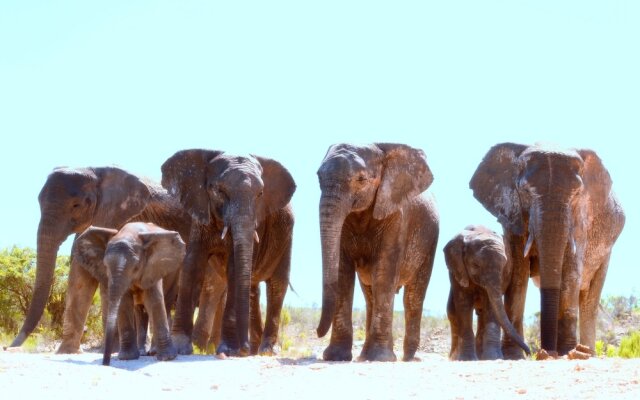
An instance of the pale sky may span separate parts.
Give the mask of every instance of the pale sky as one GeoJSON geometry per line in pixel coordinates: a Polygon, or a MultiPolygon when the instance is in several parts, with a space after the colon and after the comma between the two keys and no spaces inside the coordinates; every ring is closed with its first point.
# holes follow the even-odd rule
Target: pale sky
{"type": "MultiPolygon", "coordinates": [[[[640,193],[637,188],[636,147],[640,142],[640,2],[634,1],[370,1],[112,1],[108,2],[5,0],[0,3],[0,176],[3,188],[0,198],[0,249],[14,245],[35,247],[39,211],[37,196],[49,172],[58,165],[77,167],[115,165],[160,181],[160,165],[177,150],[198,147],[275,158],[290,170],[298,186],[292,202],[296,214],[291,281],[299,296],[288,292],[285,303],[295,306],[321,305],[321,264],[318,219],[319,190],[316,172],[327,149],[333,143],[401,142],[424,150],[436,181],[429,190],[436,196],[441,218],[441,231],[436,260],[424,307],[426,313],[445,314],[449,283],[441,247],[467,224],[484,224],[499,231],[498,223],[473,197],[467,183],[489,147],[505,140],[527,144],[547,140],[564,146],[596,149],[608,169],[627,216],[626,226],[614,249],[603,294],[638,295],[640,276],[633,246],[638,246],[640,193]]],[[[526,316],[539,309],[537,288],[530,286],[526,316]]],[[[356,283],[356,307],[365,305],[356,283]]],[[[61,248],[61,255],[69,252],[70,240],[61,248]]]]}

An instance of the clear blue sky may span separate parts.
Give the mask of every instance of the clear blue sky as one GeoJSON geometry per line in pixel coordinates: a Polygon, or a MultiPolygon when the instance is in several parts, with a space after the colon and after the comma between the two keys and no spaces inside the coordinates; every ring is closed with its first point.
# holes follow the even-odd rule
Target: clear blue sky
{"type": "MultiPolygon", "coordinates": [[[[640,143],[640,3],[636,1],[351,1],[111,1],[107,2],[6,0],[0,4],[0,174],[0,246],[35,246],[39,213],[37,195],[49,172],[56,166],[89,166],[118,165],[136,173],[160,180],[160,164],[177,150],[195,147],[218,149],[233,153],[253,153],[277,159],[290,170],[299,187],[293,198],[296,219],[291,280],[299,295],[287,294],[288,305],[321,304],[321,270],[318,210],[319,189],[315,173],[329,145],[339,142],[369,143],[379,141],[402,142],[425,150],[435,179],[431,190],[437,198],[441,216],[441,237],[424,310],[443,315],[449,284],[441,249],[450,238],[467,224],[482,223],[499,230],[494,218],[477,203],[468,187],[469,179],[486,151],[495,143],[549,141],[572,147],[591,147],[599,153],[608,168],[627,214],[627,225],[614,249],[604,294],[637,295],[640,282],[638,259],[632,247],[639,245],[637,147],[640,143]]],[[[527,315],[539,309],[537,290],[530,288],[527,315]]],[[[355,306],[364,306],[360,294],[355,306]]],[[[68,240],[61,253],[70,251],[68,240]]]]}

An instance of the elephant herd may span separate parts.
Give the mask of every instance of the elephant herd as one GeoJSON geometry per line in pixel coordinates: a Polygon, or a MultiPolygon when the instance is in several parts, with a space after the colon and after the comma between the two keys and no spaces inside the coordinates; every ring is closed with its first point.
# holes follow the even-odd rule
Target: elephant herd
{"type": "MultiPolygon", "coordinates": [[[[119,359],[133,359],[147,353],[165,361],[193,351],[193,343],[200,347],[216,346],[216,353],[229,356],[272,355],[277,341],[282,306],[289,283],[294,217],[290,201],[297,187],[289,171],[277,161],[259,156],[237,156],[214,150],[193,149],[177,152],[162,164],[161,185],[116,168],[57,168],[49,175],[39,195],[41,215],[37,236],[37,269],[33,295],[24,324],[11,346],[20,346],[38,324],[48,300],[58,248],[69,235],[75,232],[59,353],[78,353],[84,325],[95,291],[100,288],[105,336],[103,365],[109,364],[112,351],[117,350],[119,359]],[[264,326],[260,308],[260,282],[265,282],[267,303],[264,326]],[[152,329],[152,342],[147,344],[147,326],[152,329]]],[[[624,227],[624,212],[612,191],[610,176],[595,151],[580,149],[560,149],[550,145],[502,143],[490,148],[468,183],[476,199],[502,224],[504,237],[480,225],[469,225],[446,244],[444,250],[451,286],[447,308],[452,333],[451,360],[518,359],[531,352],[523,339],[523,313],[529,276],[541,290],[541,347],[549,355],[564,355],[581,344],[594,349],[597,310],[613,244],[624,227]],[[473,311],[479,316],[475,335],[473,329],[473,311]]],[[[402,360],[414,360],[419,343],[423,304],[433,267],[439,232],[439,217],[433,197],[425,193],[434,179],[423,151],[403,144],[379,143],[368,145],[337,144],[330,147],[318,170],[320,190],[319,217],[323,275],[322,310],[316,333],[322,338],[331,329],[330,341],[322,356],[327,361],[351,361],[353,340],[352,308],[356,274],[366,301],[366,336],[359,360],[394,361],[392,325],[394,295],[403,287],[405,330],[402,360]]]]}

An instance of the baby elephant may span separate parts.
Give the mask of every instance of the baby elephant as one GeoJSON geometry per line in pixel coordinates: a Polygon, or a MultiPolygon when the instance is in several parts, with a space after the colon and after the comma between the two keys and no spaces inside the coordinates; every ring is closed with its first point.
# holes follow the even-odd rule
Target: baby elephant
{"type": "Polygon", "coordinates": [[[481,225],[473,225],[467,227],[444,247],[445,259],[449,272],[451,287],[447,307],[447,312],[451,327],[452,338],[450,359],[459,361],[479,359],[488,360],[503,358],[500,339],[501,335],[500,328],[529,355],[529,348],[517,333],[507,316],[502,298],[511,277],[511,267],[507,260],[502,237],[494,232],[481,225]],[[474,338],[473,325],[473,309],[478,313],[477,334],[474,338]]]}
{"type": "Polygon", "coordinates": [[[109,365],[112,351],[117,319],[120,344],[118,358],[122,360],[139,358],[139,353],[133,307],[140,304],[144,305],[150,317],[153,334],[153,340],[156,346],[156,358],[162,361],[174,359],[177,355],[170,336],[163,292],[163,279],[178,272],[185,254],[185,245],[177,232],[165,230],[151,223],[133,222],[127,224],[119,231],[112,229],[96,227],[90,227],[76,239],[73,255],[78,258],[85,269],[102,282],[107,282],[108,292],[108,314],[106,325],[103,365],[109,365]]]}

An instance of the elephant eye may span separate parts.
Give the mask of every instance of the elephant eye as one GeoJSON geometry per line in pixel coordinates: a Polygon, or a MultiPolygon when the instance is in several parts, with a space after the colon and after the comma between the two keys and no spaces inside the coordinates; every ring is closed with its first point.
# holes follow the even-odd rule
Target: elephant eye
{"type": "Polygon", "coordinates": [[[366,181],[367,181],[367,177],[364,175],[359,175],[356,180],[358,181],[356,182],[362,183],[366,181]]]}
{"type": "Polygon", "coordinates": [[[262,197],[264,192],[263,191],[262,189],[258,194],[257,196],[258,198],[262,197]]]}

